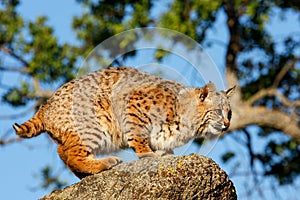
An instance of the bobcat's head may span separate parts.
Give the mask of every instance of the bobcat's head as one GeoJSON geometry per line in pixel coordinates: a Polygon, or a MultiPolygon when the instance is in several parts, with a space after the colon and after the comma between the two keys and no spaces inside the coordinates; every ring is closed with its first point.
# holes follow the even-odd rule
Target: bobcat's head
{"type": "Polygon", "coordinates": [[[227,130],[230,124],[231,114],[231,110],[230,105],[229,98],[232,94],[234,92],[235,86],[225,91],[217,92],[214,84],[210,82],[202,88],[199,96],[200,100],[200,104],[199,105],[204,112],[201,114],[201,118],[200,122],[201,126],[197,134],[201,134],[202,137],[204,133],[205,134],[214,135],[219,134],[227,130]]]}

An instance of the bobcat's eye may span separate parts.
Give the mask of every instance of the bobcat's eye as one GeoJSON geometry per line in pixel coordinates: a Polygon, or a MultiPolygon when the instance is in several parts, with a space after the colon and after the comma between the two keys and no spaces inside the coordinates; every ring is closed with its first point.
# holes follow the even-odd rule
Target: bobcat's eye
{"type": "Polygon", "coordinates": [[[222,110],[220,109],[216,109],[215,111],[217,115],[223,116],[222,115],[222,110]]]}

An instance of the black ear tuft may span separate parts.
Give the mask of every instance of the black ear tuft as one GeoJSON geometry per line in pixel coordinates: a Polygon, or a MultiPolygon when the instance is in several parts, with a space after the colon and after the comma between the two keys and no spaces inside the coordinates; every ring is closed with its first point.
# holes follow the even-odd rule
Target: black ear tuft
{"type": "Polygon", "coordinates": [[[229,97],[234,93],[236,86],[237,85],[234,86],[231,88],[225,91],[227,97],[229,97]]]}

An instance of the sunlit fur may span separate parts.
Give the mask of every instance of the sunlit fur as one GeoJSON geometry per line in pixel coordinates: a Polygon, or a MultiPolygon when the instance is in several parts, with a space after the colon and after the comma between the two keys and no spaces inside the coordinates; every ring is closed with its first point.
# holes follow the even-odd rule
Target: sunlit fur
{"type": "Polygon", "coordinates": [[[139,158],[147,156],[154,157],[167,153],[171,153],[174,148],[186,144],[189,140],[206,135],[217,135],[228,129],[230,122],[230,107],[228,98],[233,91],[233,87],[226,91],[217,92],[213,83],[209,83],[201,88],[190,88],[174,81],[164,79],[145,73],[133,68],[119,67],[96,71],[67,83],[58,89],[53,95],[38,111],[30,120],[20,125],[16,123],[13,127],[20,137],[28,138],[36,136],[43,132],[47,132],[58,145],[58,154],[68,167],[80,178],[106,170],[121,162],[120,158],[112,156],[97,160],[96,155],[114,152],[124,148],[133,148],[139,158]]]}

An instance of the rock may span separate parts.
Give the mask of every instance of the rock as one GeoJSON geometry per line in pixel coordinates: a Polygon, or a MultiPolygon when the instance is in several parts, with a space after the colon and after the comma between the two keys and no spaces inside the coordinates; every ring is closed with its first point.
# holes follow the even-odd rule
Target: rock
{"type": "Polygon", "coordinates": [[[185,156],[167,156],[156,158],[145,158],[127,163],[123,163],[109,170],[90,176],[86,177],[79,182],[63,189],[54,191],[41,199],[48,200],[59,199],[63,200],[72,199],[87,199],[91,200],[96,199],[169,199],[221,199],[232,200],[237,199],[236,192],[233,184],[229,179],[226,173],[212,160],[203,156],[195,154],[185,156]]]}

